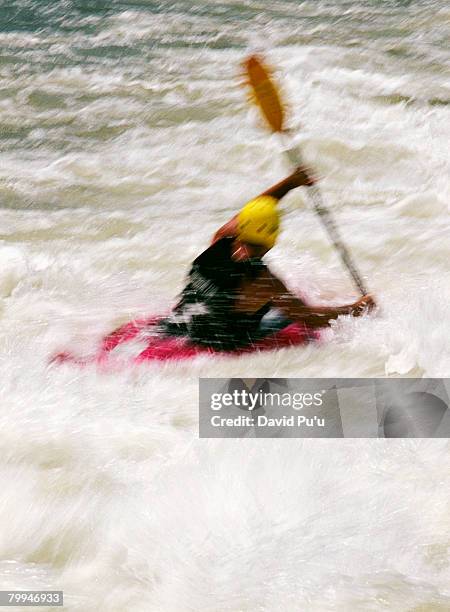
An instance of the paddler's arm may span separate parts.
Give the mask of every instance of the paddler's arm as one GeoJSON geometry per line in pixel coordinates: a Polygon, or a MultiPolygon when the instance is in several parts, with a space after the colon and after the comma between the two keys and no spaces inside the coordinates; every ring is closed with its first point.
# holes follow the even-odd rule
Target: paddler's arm
{"type": "Polygon", "coordinates": [[[315,181],[312,176],[308,174],[308,170],[303,167],[298,167],[292,174],[282,181],[273,186],[261,194],[259,194],[273,197],[279,200],[285,196],[290,191],[298,187],[313,185],[315,181]]]}
{"type": "Polygon", "coordinates": [[[304,306],[295,296],[289,295],[274,297],[272,301],[273,306],[280,309],[288,318],[294,321],[300,321],[313,328],[319,328],[329,326],[331,321],[336,319],[342,315],[350,315],[356,317],[360,316],[371,310],[375,307],[374,299],[369,295],[364,296],[354,303],[342,306],[304,306]]]}
{"type": "Polygon", "coordinates": [[[235,308],[238,312],[255,313],[269,301],[273,307],[280,309],[291,321],[301,321],[311,327],[318,328],[328,326],[330,321],[341,315],[361,316],[366,310],[370,310],[376,305],[373,299],[369,294],[354,303],[342,306],[311,306],[304,303],[297,297],[292,294],[282,281],[272,274],[269,270],[265,269],[257,278],[241,286],[240,292],[235,301],[235,308]]]}
{"type": "MultiPolygon", "coordinates": [[[[271,187],[259,195],[267,195],[275,198],[279,200],[285,196],[290,191],[298,187],[311,185],[314,184],[314,180],[308,173],[307,169],[299,166],[292,174],[282,181],[271,187]]],[[[212,240],[212,245],[218,240],[227,237],[235,237],[237,233],[237,215],[236,215],[218,230],[215,234],[212,240]]]]}

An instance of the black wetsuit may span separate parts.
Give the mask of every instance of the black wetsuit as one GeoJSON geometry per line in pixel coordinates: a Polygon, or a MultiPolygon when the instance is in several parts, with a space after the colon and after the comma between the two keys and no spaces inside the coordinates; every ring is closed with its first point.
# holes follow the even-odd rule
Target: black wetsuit
{"type": "Polygon", "coordinates": [[[243,281],[256,278],[266,267],[260,258],[252,258],[242,262],[237,262],[232,259],[232,238],[222,238],[212,245],[195,259],[190,270],[187,283],[181,295],[180,301],[169,318],[162,322],[162,332],[172,335],[186,335],[195,343],[221,350],[229,350],[247,345],[261,337],[258,330],[262,317],[270,310],[270,302],[253,314],[239,313],[234,310],[234,303],[237,292],[243,281]]]}

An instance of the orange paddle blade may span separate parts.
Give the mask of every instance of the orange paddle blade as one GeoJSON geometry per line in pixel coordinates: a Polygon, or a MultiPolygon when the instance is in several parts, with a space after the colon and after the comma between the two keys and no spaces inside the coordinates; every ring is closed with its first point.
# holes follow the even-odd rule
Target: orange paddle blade
{"type": "Polygon", "coordinates": [[[284,111],[278,91],[272,79],[270,72],[258,56],[252,55],[244,61],[244,66],[248,83],[252,90],[252,99],[260,108],[264,117],[274,132],[281,132],[284,128],[284,111]]]}

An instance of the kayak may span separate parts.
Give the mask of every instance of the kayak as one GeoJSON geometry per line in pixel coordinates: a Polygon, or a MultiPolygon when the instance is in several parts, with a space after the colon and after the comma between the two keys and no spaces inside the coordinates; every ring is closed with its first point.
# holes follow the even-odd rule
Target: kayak
{"type": "Polygon", "coordinates": [[[302,323],[292,323],[281,329],[247,346],[227,351],[215,349],[194,343],[186,337],[161,335],[156,330],[162,316],[151,316],[126,323],[104,337],[101,342],[97,352],[93,355],[86,357],[80,357],[69,351],[60,352],[52,358],[51,363],[71,363],[79,365],[86,365],[90,364],[105,365],[113,362],[136,364],[150,362],[178,361],[191,359],[201,355],[222,356],[240,355],[262,351],[272,351],[283,348],[303,345],[319,338],[319,333],[302,323]]]}

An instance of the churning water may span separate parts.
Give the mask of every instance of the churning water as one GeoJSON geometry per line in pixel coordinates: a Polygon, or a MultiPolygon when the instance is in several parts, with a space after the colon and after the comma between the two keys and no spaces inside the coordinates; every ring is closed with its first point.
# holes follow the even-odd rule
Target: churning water
{"type": "MultiPolygon", "coordinates": [[[[62,588],[68,610],[184,612],[402,610],[450,610],[449,509],[450,462],[447,441],[197,440],[197,382],[199,376],[448,376],[450,371],[449,197],[450,82],[448,72],[450,7],[440,0],[196,1],[153,2],[149,0],[10,0],[0,2],[0,355],[1,363],[0,462],[0,583],[3,588],[62,588]],[[49,356],[63,348],[89,354],[102,335],[133,316],[168,311],[181,287],[190,261],[207,245],[212,233],[248,199],[288,174],[278,141],[261,128],[239,83],[241,59],[254,48],[266,50],[290,103],[291,124],[350,248],[382,309],[378,318],[342,319],[317,345],[248,356],[138,367],[108,375],[92,368],[48,367],[49,356]]],[[[268,262],[289,285],[319,303],[343,303],[357,296],[299,189],[284,200],[283,232],[268,262]]]]}

